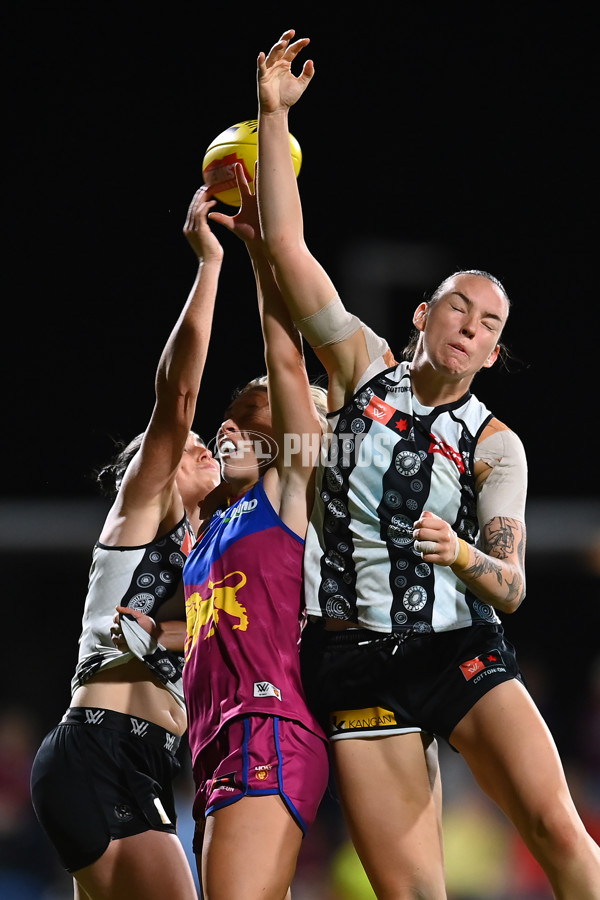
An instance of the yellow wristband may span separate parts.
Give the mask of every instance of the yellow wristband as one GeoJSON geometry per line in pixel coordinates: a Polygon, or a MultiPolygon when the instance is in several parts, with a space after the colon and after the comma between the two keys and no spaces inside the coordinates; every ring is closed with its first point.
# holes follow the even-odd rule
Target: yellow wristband
{"type": "Polygon", "coordinates": [[[458,548],[456,557],[452,565],[462,567],[460,568],[465,568],[469,561],[470,557],[470,545],[466,543],[463,539],[458,538],[458,548]]]}

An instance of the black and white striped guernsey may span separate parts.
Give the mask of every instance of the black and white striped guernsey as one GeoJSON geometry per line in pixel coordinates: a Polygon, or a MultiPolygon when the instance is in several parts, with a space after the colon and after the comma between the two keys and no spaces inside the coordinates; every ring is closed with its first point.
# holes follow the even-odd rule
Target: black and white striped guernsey
{"type": "Polygon", "coordinates": [[[315,503],[307,536],[305,558],[305,589],[308,614],[358,623],[363,628],[385,633],[446,631],[469,626],[473,621],[500,622],[493,608],[472,594],[450,568],[426,563],[414,549],[413,524],[425,509],[445,519],[463,540],[476,544],[479,532],[473,464],[477,439],[493,415],[470,391],[455,402],[436,407],[424,407],[412,393],[409,363],[403,362],[370,378],[343,409],[330,415],[334,429],[327,451],[322,452],[316,479],[315,503]]]}

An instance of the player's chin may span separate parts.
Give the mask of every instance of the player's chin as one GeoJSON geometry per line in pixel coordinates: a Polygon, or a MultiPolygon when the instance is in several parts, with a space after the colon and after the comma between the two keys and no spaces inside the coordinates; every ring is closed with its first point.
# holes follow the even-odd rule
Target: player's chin
{"type": "Polygon", "coordinates": [[[225,480],[238,480],[241,478],[248,479],[257,468],[256,460],[247,458],[243,453],[229,455],[221,461],[221,469],[222,475],[225,480]]]}

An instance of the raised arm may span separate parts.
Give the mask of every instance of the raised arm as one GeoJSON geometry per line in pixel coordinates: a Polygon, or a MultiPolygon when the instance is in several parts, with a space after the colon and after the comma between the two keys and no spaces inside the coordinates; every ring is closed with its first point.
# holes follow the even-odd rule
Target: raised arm
{"type": "Polygon", "coordinates": [[[262,231],[266,252],[274,268],[276,279],[292,317],[324,365],[329,375],[330,404],[332,408],[340,406],[369,365],[370,360],[361,322],[345,310],[327,273],[309,251],[304,239],[302,211],[297,181],[291,158],[288,124],[289,109],[303,94],[314,74],[314,67],[311,60],[306,61],[298,77],[291,72],[292,63],[309,42],[307,38],[291,43],[295,31],[289,29],[266,55],[261,52],[258,58],[258,199],[262,231]]]}
{"type": "Polygon", "coordinates": [[[250,191],[241,166],[237,165],[236,172],[242,203],[239,213],[232,217],[216,212],[210,213],[210,218],[228,228],[245,242],[255,275],[268,381],[269,402],[271,411],[273,434],[279,449],[276,465],[279,476],[278,497],[272,497],[284,521],[295,530],[303,531],[302,523],[296,528],[297,521],[307,516],[308,498],[312,493],[309,487],[320,445],[321,428],[312,395],[305,364],[301,335],[292,320],[275,279],[271,265],[265,254],[259,226],[257,199],[250,191]],[[304,495],[306,503],[297,503],[300,491],[304,495]]]}
{"type": "Polygon", "coordinates": [[[155,380],[155,405],[139,451],[128,467],[114,505],[107,518],[101,537],[105,543],[135,545],[145,543],[153,538],[166,516],[176,519],[183,514],[183,504],[175,485],[175,478],[193,422],[201,379],[206,359],[223,252],[220,244],[208,225],[207,214],[216,201],[210,199],[209,189],[203,186],[195,194],[188,211],[183,233],[198,258],[198,268],[191,291],[161,354],[155,380]]]}

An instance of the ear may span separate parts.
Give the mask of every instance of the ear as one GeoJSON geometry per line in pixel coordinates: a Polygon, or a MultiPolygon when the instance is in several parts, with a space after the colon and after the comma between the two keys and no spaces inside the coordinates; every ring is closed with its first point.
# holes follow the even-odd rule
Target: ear
{"type": "Polygon", "coordinates": [[[417,308],[414,313],[412,322],[416,329],[422,332],[424,330],[427,318],[427,315],[429,308],[428,304],[426,302],[422,302],[417,308]]]}
{"type": "Polygon", "coordinates": [[[500,350],[500,345],[498,344],[492,351],[484,363],[482,368],[490,368],[496,361],[498,357],[500,350]]]}

